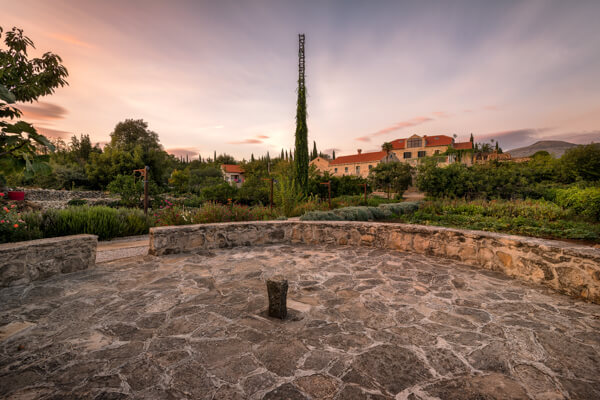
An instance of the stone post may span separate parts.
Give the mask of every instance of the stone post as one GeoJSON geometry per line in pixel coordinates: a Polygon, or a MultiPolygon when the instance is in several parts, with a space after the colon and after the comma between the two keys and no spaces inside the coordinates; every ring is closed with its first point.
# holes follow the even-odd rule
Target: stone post
{"type": "Polygon", "coordinates": [[[280,277],[276,277],[267,280],[267,286],[269,303],[268,316],[275,318],[284,319],[287,315],[286,299],[287,295],[288,285],[288,281],[280,277]]]}

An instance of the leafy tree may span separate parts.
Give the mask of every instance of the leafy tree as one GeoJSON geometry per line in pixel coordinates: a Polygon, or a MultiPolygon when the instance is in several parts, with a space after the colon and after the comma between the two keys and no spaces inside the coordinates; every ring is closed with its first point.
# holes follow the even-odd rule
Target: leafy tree
{"type": "Polygon", "coordinates": [[[190,185],[190,175],[188,169],[182,170],[175,169],[171,174],[171,176],[168,181],[171,186],[179,193],[184,193],[188,192],[190,185]]]}
{"type": "Polygon", "coordinates": [[[401,198],[403,194],[412,182],[412,168],[409,164],[401,162],[388,162],[384,163],[380,163],[369,172],[369,179],[374,187],[383,189],[387,189],[388,195],[388,200],[390,197],[390,190],[394,190],[397,198],[401,198]]]}
{"type": "Polygon", "coordinates": [[[596,181],[600,180],[600,143],[592,143],[592,144],[574,147],[566,151],[561,158],[562,172],[563,179],[567,181],[583,180],[592,181],[596,181]]]}
{"type": "MultiPolygon", "coordinates": [[[[47,51],[42,57],[29,59],[28,54],[28,48],[35,48],[33,41],[23,34],[23,30],[14,28],[5,34],[4,41],[6,48],[0,48],[0,166],[5,171],[19,171],[25,167],[25,173],[29,175],[41,170],[47,169],[47,165],[41,161],[37,155],[40,150],[53,151],[54,147],[46,137],[38,133],[32,125],[24,121],[8,122],[22,117],[22,112],[13,105],[17,102],[35,102],[40,97],[54,93],[55,89],[66,85],[67,70],[62,64],[62,59],[57,55],[47,51]]],[[[4,31],[0,26],[0,37],[4,31]]]]}

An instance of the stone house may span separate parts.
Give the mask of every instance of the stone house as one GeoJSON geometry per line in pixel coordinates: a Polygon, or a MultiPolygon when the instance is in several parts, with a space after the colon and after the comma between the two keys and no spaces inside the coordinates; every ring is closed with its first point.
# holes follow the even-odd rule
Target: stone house
{"type": "Polygon", "coordinates": [[[240,166],[232,164],[222,164],[221,169],[223,173],[225,181],[232,185],[239,187],[241,187],[244,181],[244,170],[240,166]]]}
{"type": "MultiPolygon", "coordinates": [[[[441,156],[450,147],[457,150],[467,150],[472,149],[472,142],[464,142],[456,143],[452,137],[444,135],[426,136],[412,135],[411,137],[392,141],[392,150],[387,160],[405,162],[410,164],[416,166],[420,158],[428,156],[437,156],[444,157],[440,161],[440,165],[447,165],[458,160],[455,155],[441,156]]],[[[310,164],[315,166],[320,172],[328,172],[334,176],[354,175],[355,176],[367,177],[370,170],[386,159],[386,154],[384,151],[364,153],[359,149],[357,154],[346,156],[341,156],[333,160],[329,160],[319,157],[311,161],[310,164]]],[[[471,157],[462,157],[459,161],[467,164],[471,164],[471,157]]]]}

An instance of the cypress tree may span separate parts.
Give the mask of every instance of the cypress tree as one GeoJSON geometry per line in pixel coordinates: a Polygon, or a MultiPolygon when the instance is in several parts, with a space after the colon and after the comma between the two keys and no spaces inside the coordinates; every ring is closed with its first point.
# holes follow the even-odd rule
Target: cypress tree
{"type": "Polygon", "coordinates": [[[336,158],[335,150],[332,150],[332,159],[335,160],[336,158]]]}
{"type": "Polygon", "coordinates": [[[215,149],[214,154],[213,162],[216,162],[217,160],[217,154],[215,149]]]}
{"type": "Polygon", "coordinates": [[[281,158],[283,161],[284,157],[284,151],[282,147],[280,159],[281,158]]]}
{"type": "Polygon", "coordinates": [[[304,55],[304,34],[299,34],[299,67],[298,90],[295,141],[295,154],[291,157],[295,160],[294,164],[295,168],[295,179],[302,193],[308,194],[308,171],[309,163],[308,140],[308,131],[306,119],[307,115],[306,98],[306,92],[304,74],[304,68],[305,64],[304,55]]]}
{"type": "Polygon", "coordinates": [[[318,153],[316,143],[316,141],[313,141],[313,148],[311,156],[311,160],[313,160],[319,156],[318,153]]]}
{"type": "Polygon", "coordinates": [[[255,161],[253,153],[251,153],[251,157],[250,162],[254,162],[255,161]]]}

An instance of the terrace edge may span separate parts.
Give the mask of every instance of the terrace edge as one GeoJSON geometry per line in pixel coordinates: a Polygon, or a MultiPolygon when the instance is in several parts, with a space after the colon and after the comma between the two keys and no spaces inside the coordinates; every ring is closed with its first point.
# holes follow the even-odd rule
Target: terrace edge
{"type": "Polygon", "coordinates": [[[161,255],[194,252],[219,248],[275,244],[320,244],[366,246],[447,258],[475,267],[500,272],[509,277],[528,282],[543,285],[563,294],[600,304],[600,249],[557,241],[488,232],[409,224],[365,222],[329,221],[257,221],[161,227],[150,228],[150,255],[161,255]]]}

